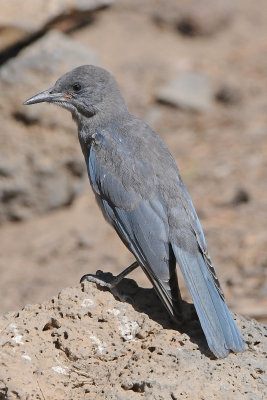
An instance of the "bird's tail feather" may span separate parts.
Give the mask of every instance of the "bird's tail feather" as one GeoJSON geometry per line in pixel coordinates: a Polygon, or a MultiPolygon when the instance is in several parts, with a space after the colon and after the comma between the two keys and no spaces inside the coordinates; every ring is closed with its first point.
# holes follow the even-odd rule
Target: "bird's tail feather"
{"type": "Polygon", "coordinates": [[[210,349],[217,358],[223,358],[227,356],[230,350],[236,352],[240,352],[244,351],[244,344],[242,338],[226,304],[218,292],[211,274],[208,269],[201,253],[199,252],[198,256],[193,255],[177,246],[172,245],[175,256],[182,272],[193,301],[203,330],[210,349]]]}

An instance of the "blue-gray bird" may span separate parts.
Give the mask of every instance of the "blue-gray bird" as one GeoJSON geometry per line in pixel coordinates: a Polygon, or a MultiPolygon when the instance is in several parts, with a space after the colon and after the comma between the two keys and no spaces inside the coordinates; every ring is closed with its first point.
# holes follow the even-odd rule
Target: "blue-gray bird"
{"type": "MultiPolygon", "coordinates": [[[[110,283],[110,287],[115,285],[127,274],[140,265],[152,284],[171,317],[175,320],[179,319],[181,312],[181,299],[176,270],[176,260],[179,265],[192,298],[209,347],[217,358],[227,357],[230,350],[237,352],[244,352],[244,344],[241,336],[225,302],[224,296],[208,251],[201,225],[189,195],[183,183],[176,164],[168,149],[161,139],[146,123],[130,113],[120,91],[118,84],[110,73],[99,67],[87,65],[78,67],[59,78],[53,87],[30,98],[24,104],[28,105],[43,102],[53,103],[69,110],[77,124],[79,139],[87,167],[90,182],[96,198],[105,218],[113,227],[123,242],[136,258],[135,262],[110,283]]],[[[99,274],[97,282],[102,280],[99,274]]]]}

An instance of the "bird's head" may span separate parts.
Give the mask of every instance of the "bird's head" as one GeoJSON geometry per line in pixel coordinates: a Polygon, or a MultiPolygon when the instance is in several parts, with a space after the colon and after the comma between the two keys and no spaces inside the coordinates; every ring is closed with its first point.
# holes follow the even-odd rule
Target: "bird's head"
{"type": "Polygon", "coordinates": [[[69,110],[75,119],[94,116],[102,110],[109,109],[113,103],[118,103],[118,105],[125,105],[124,101],[122,97],[117,83],[110,73],[102,68],[91,65],[84,65],[76,68],[60,77],[52,88],[46,90],[30,98],[24,102],[25,105],[29,105],[37,103],[46,102],[53,103],[69,110]]]}

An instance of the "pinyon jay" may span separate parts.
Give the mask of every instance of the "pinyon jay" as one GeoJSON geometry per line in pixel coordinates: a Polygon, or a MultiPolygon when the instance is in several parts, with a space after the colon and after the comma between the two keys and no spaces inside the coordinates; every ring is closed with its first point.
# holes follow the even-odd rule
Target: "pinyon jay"
{"type": "MultiPolygon", "coordinates": [[[[85,159],[90,182],[96,198],[105,218],[113,227],[123,242],[135,257],[136,261],[106,286],[114,286],[127,274],[140,265],[172,318],[177,321],[181,313],[181,299],[176,271],[176,262],[178,263],[192,298],[209,347],[217,358],[227,357],[230,350],[237,352],[244,352],[244,344],[241,336],[225,302],[225,298],[210,258],[201,225],[189,195],[183,183],[175,162],[168,149],[161,139],[146,123],[130,113],[120,91],[118,84],[110,73],[100,67],[85,65],[72,70],[59,78],[53,87],[38,94],[25,101],[26,105],[43,102],[53,103],[69,110],[77,124],[79,140],[85,159]]],[[[97,274],[95,282],[101,282],[101,274],[97,274]]]]}

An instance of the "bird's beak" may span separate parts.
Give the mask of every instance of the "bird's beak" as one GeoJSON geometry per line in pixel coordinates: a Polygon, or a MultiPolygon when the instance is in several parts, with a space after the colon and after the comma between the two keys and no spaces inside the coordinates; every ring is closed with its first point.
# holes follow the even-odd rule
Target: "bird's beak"
{"type": "Polygon", "coordinates": [[[29,105],[37,103],[46,102],[65,101],[66,101],[72,96],[59,93],[53,92],[53,88],[46,90],[30,98],[23,103],[25,105],[29,105]]]}

